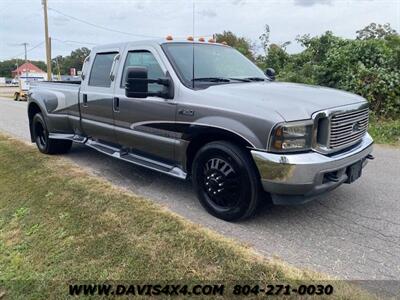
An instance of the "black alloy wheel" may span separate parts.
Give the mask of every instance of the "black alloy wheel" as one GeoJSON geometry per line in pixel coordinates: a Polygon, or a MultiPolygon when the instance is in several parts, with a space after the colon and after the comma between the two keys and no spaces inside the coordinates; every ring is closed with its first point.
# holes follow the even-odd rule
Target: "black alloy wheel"
{"type": "Polygon", "coordinates": [[[39,121],[36,121],[34,125],[34,131],[35,139],[37,146],[41,149],[46,149],[48,142],[48,134],[43,123],[39,121]]]}
{"type": "Polygon", "coordinates": [[[49,137],[49,133],[47,129],[46,123],[41,113],[34,114],[31,124],[33,138],[40,152],[47,154],[59,154],[68,152],[72,146],[72,141],[68,140],[64,140],[50,139],[49,137]]]}
{"type": "Polygon", "coordinates": [[[194,160],[192,171],[194,188],[202,205],[208,212],[217,217],[229,221],[249,217],[254,213],[258,203],[260,185],[259,177],[253,162],[245,150],[231,143],[223,141],[208,143],[198,151],[194,160]]]}

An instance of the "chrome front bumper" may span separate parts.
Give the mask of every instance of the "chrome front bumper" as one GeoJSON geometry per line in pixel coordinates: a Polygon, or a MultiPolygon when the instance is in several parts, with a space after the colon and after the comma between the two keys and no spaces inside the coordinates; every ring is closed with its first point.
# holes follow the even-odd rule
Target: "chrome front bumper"
{"type": "Polygon", "coordinates": [[[328,156],[316,152],[312,152],[297,154],[277,154],[253,150],[251,153],[256,164],[259,172],[264,190],[271,193],[272,199],[275,204],[290,204],[306,202],[321,194],[337,187],[347,180],[346,168],[362,159],[364,168],[367,162],[366,158],[372,151],[373,141],[368,132],[359,144],[346,151],[328,156]],[[333,173],[339,176],[334,180],[329,180],[328,175],[333,173]]]}

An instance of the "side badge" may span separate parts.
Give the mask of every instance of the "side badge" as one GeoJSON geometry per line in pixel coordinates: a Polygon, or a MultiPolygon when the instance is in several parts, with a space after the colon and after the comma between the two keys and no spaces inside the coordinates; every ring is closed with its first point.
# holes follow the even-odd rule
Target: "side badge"
{"type": "Polygon", "coordinates": [[[179,109],[178,112],[178,114],[186,116],[194,116],[194,110],[190,109],[179,109]]]}

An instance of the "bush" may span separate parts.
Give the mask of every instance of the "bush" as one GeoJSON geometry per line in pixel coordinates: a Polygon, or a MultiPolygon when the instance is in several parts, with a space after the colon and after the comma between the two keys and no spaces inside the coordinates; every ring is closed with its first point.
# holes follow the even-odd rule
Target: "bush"
{"type": "Polygon", "coordinates": [[[297,41],[305,47],[304,51],[298,54],[289,55],[282,49],[270,49],[263,61],[271,64],[263,67],[276,66],[278,71],[277,80],[321,85],[348,91],[361,95],[370,102],[370,108],[378,118],[398,118],[400,114],[400,36],[393,32],[380,38],[376,38],[349,40],[334,36],[331,32],[327,32],[323,35],[311,38],[307,35],[298,38],[297,41]]]}

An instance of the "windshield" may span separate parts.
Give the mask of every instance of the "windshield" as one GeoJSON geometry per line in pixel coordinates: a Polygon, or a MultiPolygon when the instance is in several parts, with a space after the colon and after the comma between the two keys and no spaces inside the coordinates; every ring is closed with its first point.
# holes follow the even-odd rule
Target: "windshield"
{"type": "Polygon", "coordinates": [[[167,43],[162,45],[163,48],[174,67],[180,78],[186,86],[191,87],[200,85],[205,83],[209,85],[233,82],[247,82],[256,79],[264,80],[266,77],[260,69],[248,59],[239,52],[233,48],[225,46],[212,44],[173,43],[167,43]],[[193,56],[194,58],[194,66],[193,63],[193,56]]]}

